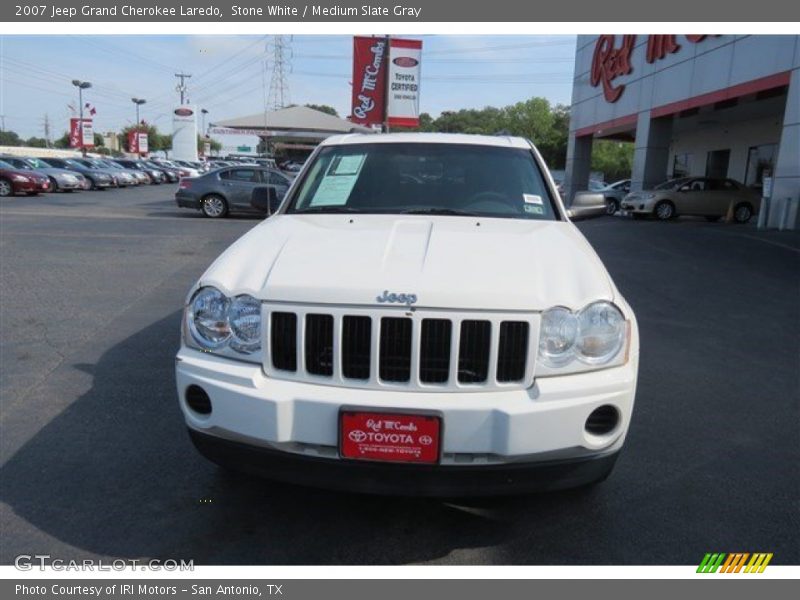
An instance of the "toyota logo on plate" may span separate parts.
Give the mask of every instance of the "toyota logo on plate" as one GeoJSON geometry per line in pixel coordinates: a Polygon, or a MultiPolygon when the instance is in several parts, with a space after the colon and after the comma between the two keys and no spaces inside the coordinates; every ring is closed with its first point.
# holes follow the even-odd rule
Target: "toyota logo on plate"
{"type": "Polygon", "coordinates": [[[419,442],[423,445],[430,445],[434,442],[433,441],[432,437],[428,435],[423,435],[419,437],[419,442]]]}
{"type": "Polygon", "coordinates": [[[348,437],[352,442],[359,443],[365,441],[368,435],[363,431],[359,430],[354,430],[348,433],[348,437]]]}
{"type": "Polygon", "coordinates": [[[401,57],[394,58],[392,62],[396,65],[400,67],[404,67],[409,68],[414,67],[418,64],[417,60],[411,57],[401,56],[401,57]]]}

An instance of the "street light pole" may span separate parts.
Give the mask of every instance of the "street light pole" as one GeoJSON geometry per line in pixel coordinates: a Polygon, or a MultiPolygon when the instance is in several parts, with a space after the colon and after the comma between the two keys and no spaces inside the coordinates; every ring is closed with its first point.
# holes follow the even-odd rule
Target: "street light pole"
{"type": "Polygon", "coordinates": [[[82,81],[75,79],[71,83],[78,88],[79,94],[79,132],[81,153],[85,156],[86,152],[83,133],[84,131],[83,124],[83,109],[84,107],[82,99],[82,91],[91,87],[91,83],[87,81],[82,81]]]}
{"type": "Polygon", "coordinates": [[[131,98],[132,102],[136,105],[136,124],[134,132],[136,136],[136,141],[137,155],[142,155],[139,151],[139,142],[138,135],[140,131],[140,123],[141,125],[139,110],[140,110],[140,106],[146,103],[146,99],[135,98],[131,98]]]}

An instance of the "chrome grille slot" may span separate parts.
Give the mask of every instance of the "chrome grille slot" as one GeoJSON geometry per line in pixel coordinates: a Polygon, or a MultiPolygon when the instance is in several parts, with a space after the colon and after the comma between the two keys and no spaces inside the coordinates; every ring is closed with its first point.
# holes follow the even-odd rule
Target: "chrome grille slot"
{"type": "Polygon", "coordinates": [[[498,382],[508,382],[519,381],[524,378],[527,361],[527,351],[529,336],[529,323],[522,321],[503,321],[500,325],[499,342],[496,377],[498,382]]]}
{"type": "Polygon", "coordinates": [[[342,320],[341,360],[343,377],[351,379],[369,380],[371,373],[371,348],[372,322],[370,317],[362,316],[354,316],[346,315],[342,320]]]}
{"type": "Polygon", "coordinates": [[[459,346],[458,381],[462,383],[482,383],[487,380],[489,369],[489,359],[491,340],[491,322],[482,320],[463,320],[461,324],[461,332],[459,346]]]}
{"type": "Polygon", "coordinates": [[[446,383],[449,378],[452,330],[452,321],[445,319],[424,319],[422,323],[419,374],[420,380],[424,383],[446,383]]]}
{"type": "Polygon", "coordinates": [[[281,312],[273,312],[271,316],[271,353],[273,366],[277,369],[287,371],[297,371],[297,316],[295,313],[281,312]]]}
{"type": "Polygon", "coordinates": [[[333,329],[334,323],[332,315],[322,314],[307,314],[305,318],[305,341],[304,345],[305,369],[311,374],[323,376],[333,376],[333,329]]]}
{"type": "Polygon", "coordinates": [[[411,373],[412,335],[412,318],[403,318],[385,317],[381,319],[380,346],[380,360],[379,367],[380,379],[389,382],[404,382],[409,381],[411,373]]]}

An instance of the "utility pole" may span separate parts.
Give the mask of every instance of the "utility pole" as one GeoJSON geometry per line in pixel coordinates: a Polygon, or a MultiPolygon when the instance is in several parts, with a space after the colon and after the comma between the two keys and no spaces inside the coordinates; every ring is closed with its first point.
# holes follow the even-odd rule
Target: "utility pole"
{"type": "Polygon", "coordinates": [[[44,132],[46,147],[50,149],[50,126],[49,117],[47,112],[44,117],[43,128],[44,128],[44,132]]]}
{"type": "Polygon", "coordinates": [[[282,35],[275,35],[267,46],[267,50],[272,56],[272,71],[268,95],[268,105],[274,110],[286,107],[290,103],[289,96],[289,87],[287,77],[288,73],[291,72],[291,64],[292,54],[290,44],[290,37],[282,35]]]}
{"type": "Polygon", "coordinates": [[[176,73],[175,77],[180,79],[180,82],[176,88],[176,89],[180,94],[180,104],[183,105],[185,100],[185,95],[188,88],[184,80],[191,78],[191,74],[180,73],[176,73]]]}

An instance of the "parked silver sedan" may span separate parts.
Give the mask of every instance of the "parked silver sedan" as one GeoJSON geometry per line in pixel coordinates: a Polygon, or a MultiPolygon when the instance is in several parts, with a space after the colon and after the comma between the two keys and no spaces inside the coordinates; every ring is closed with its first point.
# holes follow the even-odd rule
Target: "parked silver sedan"
{"type": "Polygon", "coordinates": [[[643,218],[651,215],[660,220],[668,220],[680,215],[703,216],[710,221],[715,221],[726,215],[732,208],[734,221],[745,224],[760,208],[760,197],[756,192],[731,179],[719,179],[703,177],[687,177],[667,181],[650,190],[629,193],[622,201],[621,209],[635,217],[643,218]]]}

